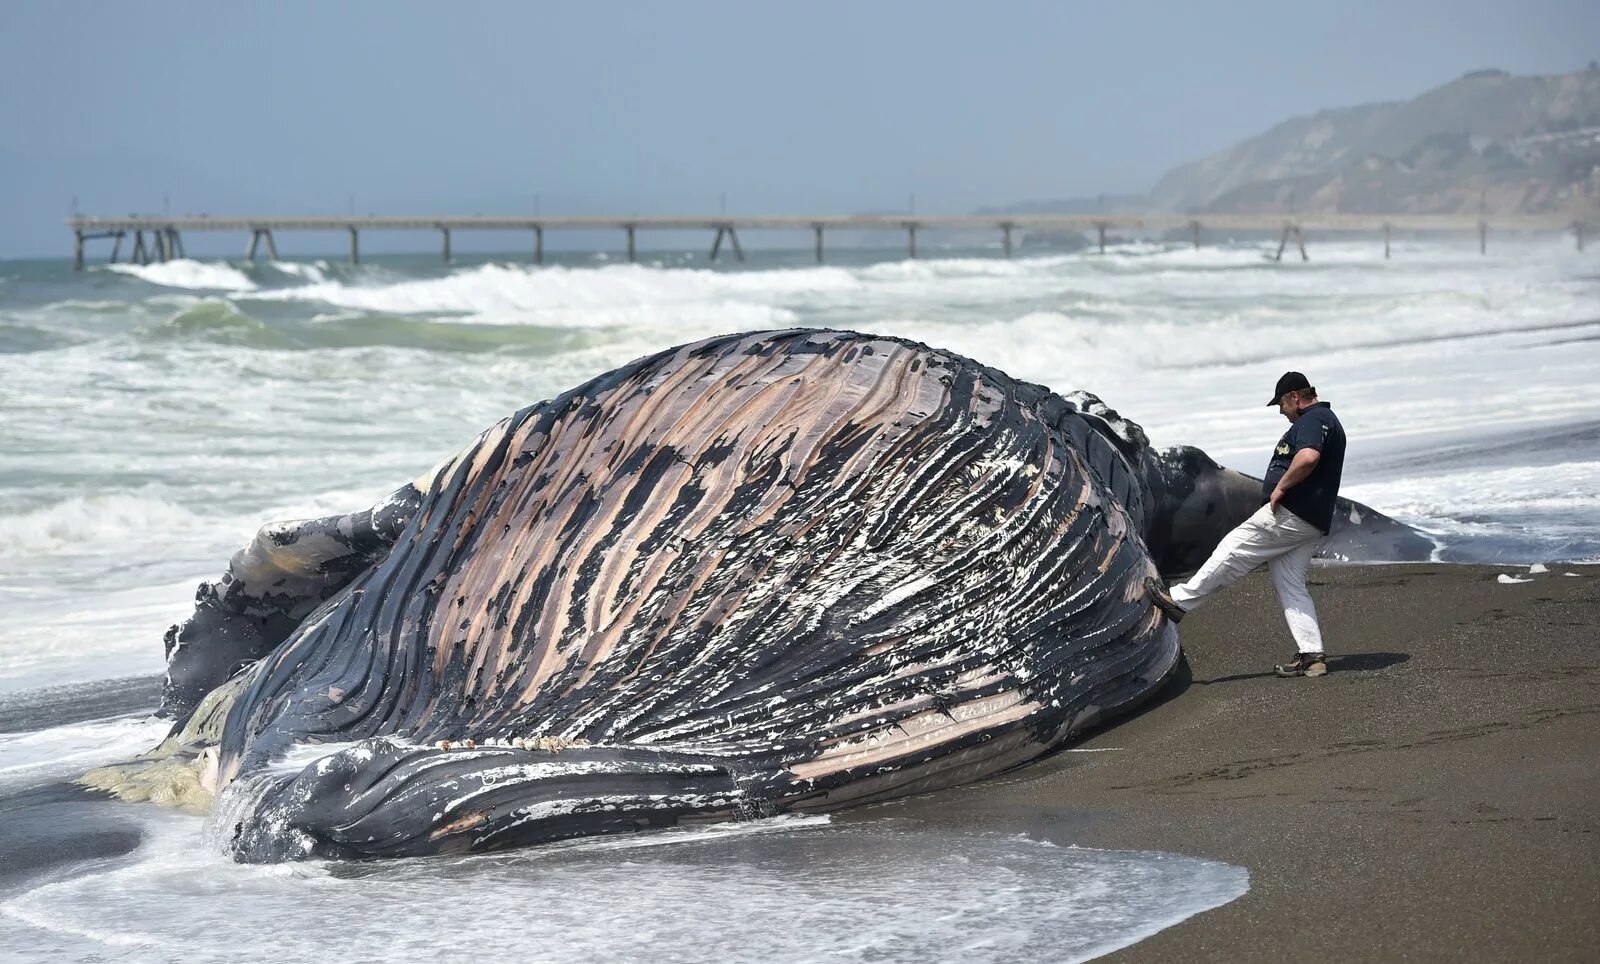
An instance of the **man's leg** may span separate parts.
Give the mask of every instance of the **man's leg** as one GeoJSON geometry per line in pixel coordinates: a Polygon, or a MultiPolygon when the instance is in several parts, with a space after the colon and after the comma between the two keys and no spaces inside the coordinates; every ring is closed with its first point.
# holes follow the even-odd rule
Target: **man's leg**
{"type": "Polygon", "coordinates": [[[1269,563],[1269,573],[1283,608],[1286,621],[1300,653],[1325,653],[1324,646],[1313,602],[1305,583],[1309,564],[1321,541],[1322,533],[1308,524],[1295,518],[1293,527],[1311,531],[1303,533],[1307,541],[1278,556],[1269,563]]]}
{"type": "Polygon", "coordinates": [[[1287,509],[1280,509],[1275,515],[1268,506],[1264,506],[1226,535],[1203,566],[1186,582],[1173,586],[1168,591],[1173,601],[1186,612],[1194,610],[1214,593],[1236,582],[1256,568],[1298,545],[1301,540],[1295,537],[1286,537],[1281,523],[1287,518],[1295,518],[1287,509]]]}

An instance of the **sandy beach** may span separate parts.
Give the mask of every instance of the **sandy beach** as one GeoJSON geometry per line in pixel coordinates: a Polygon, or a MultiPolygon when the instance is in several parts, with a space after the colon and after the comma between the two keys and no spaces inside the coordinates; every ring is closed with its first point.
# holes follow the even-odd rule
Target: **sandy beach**
{"type": "Polygon", "coordinates": [[[1243,898],[1179,924],[1107,958],[1115,961],[1272,960],[1594,960],[1600,953],[1600,639],[1600,567],[1558,566],[1524,584],[1500,584],[1502,568],[1415,565],[1322,569],[1310,578],[1332,656],[1329,675],[1317,680],[1279,680],[1270,671],[1292,648],[1265,573],[1256,574],[1183,622],[1189,671],[1148,711],[1089,737],[1064,753],[996,781],[862,812],[861,819],[895,808],[935,825],[1017,822],[1085,847],[1155,849],[1215,859],[1249,868],[1252,888],[1243,898]]]}

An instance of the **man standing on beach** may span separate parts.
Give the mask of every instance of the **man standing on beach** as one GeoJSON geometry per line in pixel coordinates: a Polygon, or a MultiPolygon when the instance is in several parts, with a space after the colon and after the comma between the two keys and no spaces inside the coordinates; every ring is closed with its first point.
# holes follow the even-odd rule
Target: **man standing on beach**
{"type": "Polygon", "coordinates": [[[1263,483],[1264,506],[1224,537],[1205,564],[1187,581],[1163,592],[1158,581],[1151,587],[1158,606],[1176,621],[1219,590],[1232,584],[1265,562],[1299,651],[1294,659],[1275,668],[1280,677],[1325,675],[1324,643],[1305,580],[1310,560],[1331,528],[1346,446],[1345,431],[1327,403],[1318,401],[1316,390],[1300,372],[1287,372],[1278,380],[1271,402],[1293,424],[1275,448],[1263,483]]]}

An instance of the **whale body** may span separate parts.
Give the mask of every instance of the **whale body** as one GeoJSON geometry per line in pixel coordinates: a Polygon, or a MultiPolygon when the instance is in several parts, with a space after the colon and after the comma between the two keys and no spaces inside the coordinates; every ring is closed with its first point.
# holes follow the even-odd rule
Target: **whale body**
{"type": "Polygon", "coordinates": [[[959,356],[903,340],[837,331],[793,330],[711,338],[639,360],[502,420],[432,472],[358,514],[265,527],[217,583],[202,585],[193,617],[169,633],[164,712],[175,719],[174,737],[145,763],[189,769],[216,800],[214,824],[239,860],[391,856],[490,850],[675,823],[835,809],[965,783],[1029,761],[1152,695],[1179,664],[1178,632],[1148,597],[1149,580],[1195,567],[1225,531],[1259,505],[1259,484],[1188,449],[1153,452],[1139,429],[1086,392],[1063,396],[959,356]]]}

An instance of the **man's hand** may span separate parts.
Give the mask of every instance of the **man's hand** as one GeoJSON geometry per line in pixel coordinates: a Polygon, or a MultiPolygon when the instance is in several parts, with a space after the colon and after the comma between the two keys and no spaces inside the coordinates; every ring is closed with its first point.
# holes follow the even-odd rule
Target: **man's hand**
{"type": "Polygon", "coordinates": [[[1296,452],[1288,469],[1277,483],[1269,497],[1269,503],[1275,512],[1283,500],[1285,492],[1301,482],[1309,475],[1320,459],[1321,452],[1307,447],[1296,452]]]}

